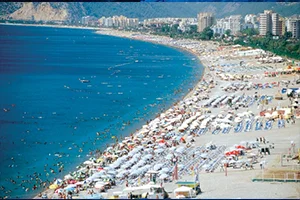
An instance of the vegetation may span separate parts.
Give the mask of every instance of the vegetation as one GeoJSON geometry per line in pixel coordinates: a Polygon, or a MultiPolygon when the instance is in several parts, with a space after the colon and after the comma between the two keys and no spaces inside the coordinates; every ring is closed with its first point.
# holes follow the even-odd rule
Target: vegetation
{"type": "Polygon", "coordinates": [[[267,36],[263,37],[257,36],[259,32],[257,29],[247,29],[242,31],[239,37],[235,37],[234,42],[230,30],[225,30],[225,36],[220,37],[220,34],[213,34],[213,31],[208,27],[203,30],[203,32],[199,33],[197,31],[197,26],[193,25],[191,26],[184,32],[177,28],[180,26],[177,24],[171,25],[165,24],[160,27],[147,27],[151,30],[153,34],[160,35],[169,36],[173,38],[181,38],[201,40],[213,40],[225,42],[231,44],[239,44],[245,46],[250,46],[254,48],[260,48],[274,53],[282,56],[286,56],[300,60],[300,41],[298,40],[291,39],[292,33],[290,32],[286,32],[285,35],[278,38],[273,38],[273,34],[267,32],[267,36]]]}
{"type": "Polygon", "coordinates": [[[274,39],[272,35],[273,34],[267,34],[267,36],[263,37],[257,37],[259,36],[253,37],[238,37],[240,38],[234,41],[235,44],[239,44],[245,46],[250,46],[254,48],[260,48],[274,53],[278,55],[284,56],[288,56],[288,57],[300,60],[300,41],[291,39],[290,40],[291,34],[290,32],[286,32],[284,36],[279,37],[278,39],[274,39]]]}
{"type": "Polygon", "coordinates": [[[197,27],[196,25],[192,25],[188,27],[186,31],[183,32],[183,31],[178,28],[180,26],[177,24],[171,25],[165,24],[160,27],[154,27],[156,28],[150,27],[149,28],[153,31],[152,33],[157,35],[161,35],[168,36],[172,38],[180,38],[191,39],[206,40],[210,40],[213,36],[213,30],[208,27],[204,29],[202,33],[197,32],[197,27]]]}
{"type": "Polygon", "coordinates": [[[240,32],[245,36],[251,36],[258,35],[259,34],[259,30],[257,29],[246,29],[240,32]]]}

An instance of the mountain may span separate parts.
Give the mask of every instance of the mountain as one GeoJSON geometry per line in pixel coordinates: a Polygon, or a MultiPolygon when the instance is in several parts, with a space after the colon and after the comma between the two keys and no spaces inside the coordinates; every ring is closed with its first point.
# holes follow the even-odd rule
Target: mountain
{"type": "Polygon", "coordinates": [[[0,4],[1,19],[28,20],[47,20],[78,21],[82,17],[87,15],[94,16],[99,18],[103,16],[123,15],[127,17],[136,17],[141,19],[159,17],[196,17],[197,13],[207,11],[214,12],[217,18],[219,18],[230,15],[239,14],[243,16],[247,14],[257,14],[262,12],[266,9],[271,9],[283,16],[290,16],[294,14],[300,14],[300,3],[296,2],[287,3],[283,2],[204,2],[180,2],[176,3],[166,2],[153,2],[125,3],[107,2],[103,3],[91,2],[73,2],[69,3],[65,2],[41,2],[30,2],[20,3],[4,2],[0,4]]]}

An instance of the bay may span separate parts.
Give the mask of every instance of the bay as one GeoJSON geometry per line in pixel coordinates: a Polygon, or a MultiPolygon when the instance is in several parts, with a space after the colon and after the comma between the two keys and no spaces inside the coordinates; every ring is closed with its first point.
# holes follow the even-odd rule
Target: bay
{"type": "Polygon", "coordinates": [[[148,121],[180,99],[196,84],[203,71],[201,63],[192,54],[165,46],[139,41],[96,34],[94,30],[88,30],[61,28],[12,26],[0,25],[0,121],[0,157],[1,161],[0,178],[0,186],[6,187],[0,193],[0,197],[31,198],[44,188],[40,185],[40,179],[36,181],[34,172],[43,181],[61,178],[69,172],[75,170],[77,165],[85,160],[98,149],[103,150],[109,144],[115,142],[114,136],[119,139],[132,133],[148,121]],[[65,169],[60,173],[58,170],[62,163],[65,169]],[[88,83],[83,83],[79,80],[88,80],[88,83]],[[38,186],[36,190],[32,189],[34,184],[38,186]],[[56,173],[51,173],[52,168],[56,173]]]}

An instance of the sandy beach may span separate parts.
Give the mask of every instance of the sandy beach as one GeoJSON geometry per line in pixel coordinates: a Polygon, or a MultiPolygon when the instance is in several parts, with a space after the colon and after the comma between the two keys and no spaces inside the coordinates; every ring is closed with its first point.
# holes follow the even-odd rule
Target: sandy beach
{"type": "MultiPolygon", "coordinates": [[[[258,59],[261,54],[238,46],[222,46],[215,42],[209,41],[179,40],[166,37],[107,29],[98,29],[90,28],[96,30],[100,34],[139,40],[165,45],[187,51],[198,57],[205,69],[196,86],[180,101],[132,135],[127,137],[113,147],[109,147],[101,157],[96,157],[85,162],[80,169],[67,177],[56,180],[46,192],[48,198],[64,198],[58,194],[72,191],[73,198],[90,198],[88,191],[92,190],[103,197],[108,198],[116,191],[122,192],[126,188],[149,183],[149,178],[146,174],[150,169],[159,172],[159,177],[166,176],[159,180],[171,198],[175,198],[174,191],[177,187],[172,177],[175,166],[172,161],[173,157],[177,159],[179,180],[195,181],[195,173],[198,173],[202,192],[195,197],[200,198],[300,198],[299,182],[259,182],[254,180],[270,177],[274,180],[281,169],[283,176],[279,178],[285,180],[289,179],[289,174],[294,177],[289,180],[300,180],[298,159],[291,160],[298,152],[300,137],[300,121],[295,109],[290,109],[292,103],[286,94],[282,94],[282,100],[276,100],[275,96],[284,88],[299,88],[295,81],[299,79],[299,73],[281,73],[283,69],[287,68],[289,61],[263,63],[258,59]],[[222,164],[231,162],[237,164],[233,157],[240,161],[245,160],[252,154],[256,158],[257,162],[243,161],[243,165],[249,162],[253,168],[241,167],[227,167],[227,177],[222,164]],[[100,187],[95,187],[96,182],[105,182],[113,176],[116,183],[104,192],[100,193],[100,187]],[[243,150],[230,158],[225,154],[237,149],[238,145],[243,146],[243,150]],[[272,146],[270,155],[258,152],[261,147],[268,147],[272,146]],[[265,138],[266,142],[261,142],[258,138],[265,138]],[[292,120],[291,116],[295,116],[295,124],[292,120]],[[271,77],[265,72],[274,73],[271,77]],[[256,124],[261,124],[256,131],[256,124]],[[282,157],[290,154],[289,158],[282,157]],[[256,144],[255,148],[249,144],[256,144]],[[263,114],[270,111],[269,115],[263,114]],[[84,174],[83,178],[79,177],[84,174]]],[[[49,26],[50,27],[75,28],[77,27],[49,26]]]]}

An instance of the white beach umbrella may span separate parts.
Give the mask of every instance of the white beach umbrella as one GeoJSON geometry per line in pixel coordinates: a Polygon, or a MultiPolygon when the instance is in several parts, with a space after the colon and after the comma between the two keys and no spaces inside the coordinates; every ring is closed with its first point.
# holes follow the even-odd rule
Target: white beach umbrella
{"type": "Polygon", "coordinates": [[[170,172],[170,169],[167,167],[165,167],[160,170],[160,171],[164,173],[166,173],[170,172]]]}
{"type": "Polygon", "coordinates": [[[159,176],[159,180],[160,178],[161,180],[169,177],[169,175],[165,174],[163,174],[159,176]]]}
{"type": "Polygon", "coordinates": [[[185,149],[185,148],[186,147],[182,146],[176,149],[177,154],[178,153],[183,153],[185,149]]]}
{"type": "Polygon", "coordinates": [[[72,175],[68,174],[65,176],[64,177],[65,180],[69,180],[74,178],[72,175]]]}
{"type": "Polygon", "coordinates": [[[89,165],[90,165],[94,163],[95,162],[93,162],[89,160],[86,161],[82,164],[89,165]]]}
{"type": "Polygon", "coordinates": [[[156,171],[160,169],[165,165],[163,164],[157,164],[155,165],[154,165],[153,169],[156,171]]]}
{"type": "Polygon", "coordinates": [[[154,150],[155,153],[158,154],[164,152],[164,149],[158,149],[154,150]]]}
{"type": "Polygon", "coordinates": [[[272,115],[269,113],[265,113],[265,117],[268,118],[272,118],[272,115]]]}
{"type": "Polygon", "coordinates": [[[93,186],[97,189],[99,189],[105,186],[105,183],[103,182],[96,182],[95,186],[93,186]]]}
{"type": "Polygon", "coordinates": [[[238,123],[242,121],[243,119],[239,117],[236,117],[234,121],[238,123]]]}

